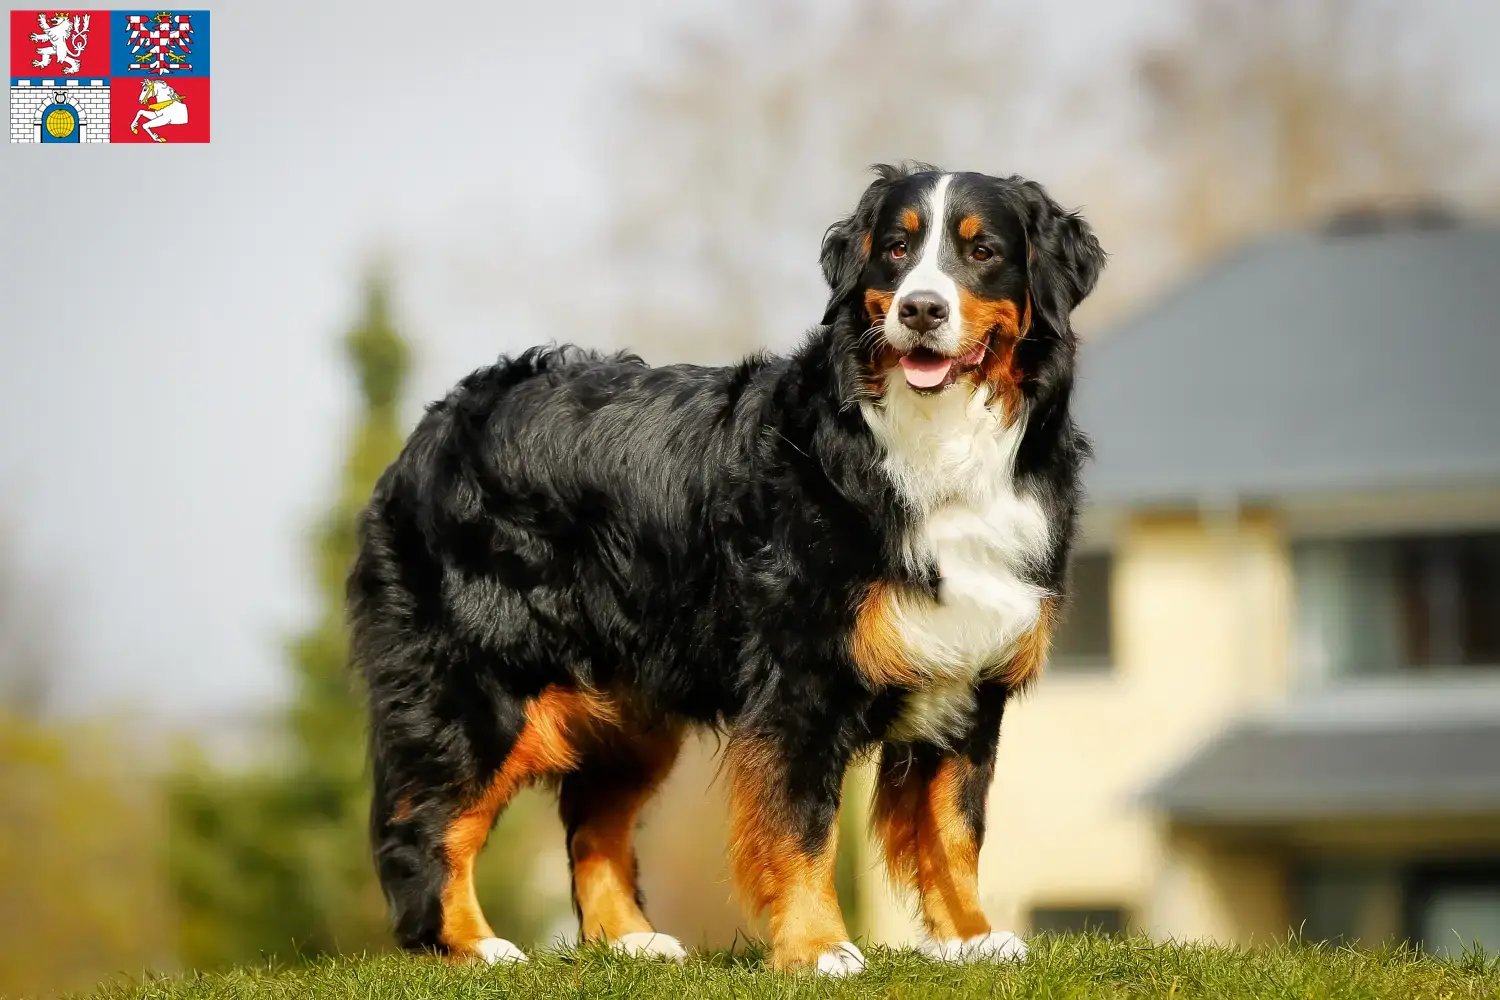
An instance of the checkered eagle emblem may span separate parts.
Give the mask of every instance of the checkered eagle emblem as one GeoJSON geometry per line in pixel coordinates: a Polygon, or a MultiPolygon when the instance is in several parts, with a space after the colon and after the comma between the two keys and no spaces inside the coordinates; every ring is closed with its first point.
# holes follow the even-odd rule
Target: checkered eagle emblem
{"type": "Polygon", "coordinates": [[[131,54],[128,69],[155,75],[166,75],[173,72],[190,71],[192,66],[188,59],[192,38],[191,15],[161,11],[153,15],[131,15],[128,19],[128,42],[131,54]]]}

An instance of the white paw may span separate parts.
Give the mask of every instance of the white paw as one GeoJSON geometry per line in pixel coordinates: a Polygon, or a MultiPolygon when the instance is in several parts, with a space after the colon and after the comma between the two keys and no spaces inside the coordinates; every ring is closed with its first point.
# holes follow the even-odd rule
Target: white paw
{"type": "Polygon", "coordinates": [[[630,955],[668,959],[680,962],[686,958],[687,952],[681,943],[673,936],[656,932],[630,932],[610,942],[613,948],[630,955]]]}
{"type": "Polygon", "coordinates": [[[517,946],[506,940],[497,938],[487,938],[479,940],[473,947],[475,952],[482,960],[491,965],[506,963],[518,963],[527,961],[527,957],[517,946]]]}
{"type": "Polygon", "coordinates": [[[925,950],[928,955],[941,961],[960,962],[1019,960],[1027,956],[1027,947],[1020,937],[1011,932],[999,931],[963,939],[951,939],[930,943],[925,950]]]}
{"type": "Polygon", "coordinates": [[[816,969],[819,974],[834,977],[840,977],[864,971],[866,964],[865,958],[859,948],[852,943],[847,941],[837,943],[834,947],[819,956],[816,969]]]}

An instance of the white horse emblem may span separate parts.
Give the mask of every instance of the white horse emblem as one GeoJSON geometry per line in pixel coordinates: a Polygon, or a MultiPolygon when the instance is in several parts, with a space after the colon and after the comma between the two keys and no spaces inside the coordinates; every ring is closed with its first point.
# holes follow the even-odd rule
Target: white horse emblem
{"type": "Polygon", "coordinates": [[[65,13],[55,14],[50,24],[46,13],[39,13],[37,19],[42,32],[29,35],[31,42],[48,43],[37,47],[38,59],[32,60],[32,66],[40,68],[48,66],[55,54],[58,63],[65,75],[78,73],[81,67],[80,58],[87,44],[90,19],[90,15],[79,15],[77,19],[65,13]]]}
{"type": "Polygon", "coordinates": [[[163,80],[146,79],[143,84],[138,102],[146,108],[138,112],[131,124],[131,133],[138,134],[139,128],[144,127],[148,135],[156,142],[166,142],[165,138],[154,133],[153,129],[166,125],[186,124],[188,120],[188,109],[186,104],[173,88],[163,80]]]}

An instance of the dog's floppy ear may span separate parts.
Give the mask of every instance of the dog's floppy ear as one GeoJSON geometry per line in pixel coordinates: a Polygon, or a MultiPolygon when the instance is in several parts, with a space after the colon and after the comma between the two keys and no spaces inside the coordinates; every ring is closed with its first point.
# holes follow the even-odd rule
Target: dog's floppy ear
{"type": "Polygon", "coordinates": [[[1070,329],[1069,317],[1073,309],[1092,292],[1108,258],[1088,224],[1079,214],[1064,211],[1037,182],[1027,181],[1022,184],[1028,211],[1027,237],[1030,245],[1028,265],[1032,294],[1044,317],[1056,333],[1062,334],[1070,329]]]}
{"type": "Polygon", "coordinates": [[[858,289],[858,281],[869,258],[872,230],[885,198],[895,181],[907,175],[903,167],[880,164],[871,168],[879,175],[868,187],[851,215],[829,227],[823,239],[820,258],[823,274],[830,290],[830,296],[822,323],[832,323],[839,309],[858,289]]]}

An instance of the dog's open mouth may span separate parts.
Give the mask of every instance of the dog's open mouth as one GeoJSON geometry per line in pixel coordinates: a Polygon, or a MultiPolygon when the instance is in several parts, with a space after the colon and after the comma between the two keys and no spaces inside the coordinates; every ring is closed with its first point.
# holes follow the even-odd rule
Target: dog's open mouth
{"type": "Polygon", "coordinates": [[[907,383],[912,388],[922,392],[935,392],[943,389],[954,382],[961,370],[977,366],[983,358],[986,346],[981,343],[965,355],[958,358],[950,357],[929,349],[920,347],[900,356],[899,363],[907,383]]]}

